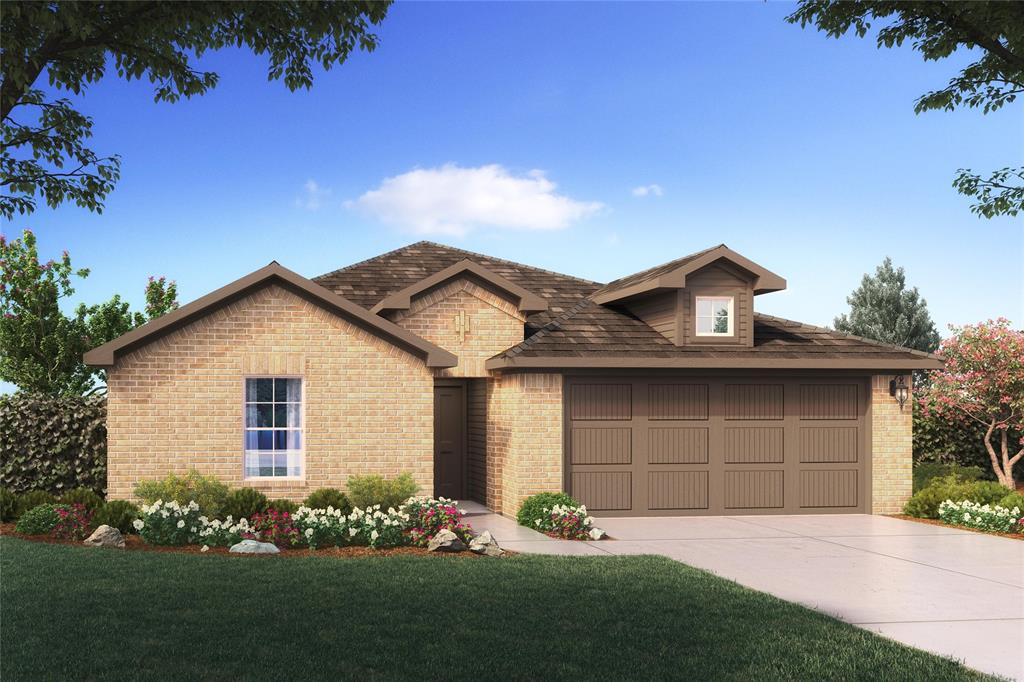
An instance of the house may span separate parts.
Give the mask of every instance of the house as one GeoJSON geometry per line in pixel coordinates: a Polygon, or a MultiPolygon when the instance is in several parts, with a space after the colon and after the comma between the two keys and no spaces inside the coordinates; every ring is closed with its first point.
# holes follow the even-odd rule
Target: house
{"type": "Polygon", "coordinates": [[[757,297],[786,289],[785,279],[722,245],[604,284],[429,242],[420,242],[309,280],[274,263],[85,354],[86,363],[108,369],[108,489],[112,498],[129,498],[137,481],[195,468],[234,485],[257,487],[270,496],[300,500],[316,487],[343,487],[351,474],[411,472],[426,493],[478,501],[511,516],[523,498],[538,491],[567,490],[599,515],[896,513],[911,492],[911,411],[905,401],[912,370],[940,367],[936,356],[756,313],[757,297]]]}

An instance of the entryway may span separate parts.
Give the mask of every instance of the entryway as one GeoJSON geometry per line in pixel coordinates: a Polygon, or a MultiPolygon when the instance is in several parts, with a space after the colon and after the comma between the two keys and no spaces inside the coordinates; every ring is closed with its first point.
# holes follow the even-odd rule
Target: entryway
{"type": "Polygon", "coordinates": [[[466,462],[466,391],[463,382],[451,382],[436,382],[434,389],[434,496],[452,499],[458,499],[465,496],[466,462]]]}

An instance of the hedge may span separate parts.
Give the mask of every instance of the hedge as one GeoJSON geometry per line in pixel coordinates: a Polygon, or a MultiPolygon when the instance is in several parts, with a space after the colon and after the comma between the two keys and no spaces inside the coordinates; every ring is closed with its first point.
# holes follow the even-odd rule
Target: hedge
{"type": "Polygon", "coordinates": [[[0,396],[0,486],[17,493],[33,490],[45,490],[58,495],[75,488],[84,487],[103,493],[106,486],[106,402],[104,397],[56,397],[18,392],[12,395],[0,396]]]}
{"type": "MultiPolygon", "coordinates": [[[[959,422],[939,417],[933,414],[929,417],[924,416],[923,410],[915,399],[913,405],[913,459],[915,464],[922,462],[937,462],[949,464],[957,464],[964,467],[978,467],[984,471],[986,479],[995,479],[990,459],[983,440],[986,427],[969,421],[959,422]]],[[[1017,479],[1024,478],[1024,460],[1014,467],[1014,472],[1017,479]]],[[[1022,435],[1012,429],[1009,434],[1011,447],[1018,443],[1022,435]]]]}

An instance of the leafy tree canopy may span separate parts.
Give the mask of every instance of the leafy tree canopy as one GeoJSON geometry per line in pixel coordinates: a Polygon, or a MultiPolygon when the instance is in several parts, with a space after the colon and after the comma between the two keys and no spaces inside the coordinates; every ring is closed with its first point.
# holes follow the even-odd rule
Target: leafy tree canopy
{"type": "Polygon", "coordinates": [[[907,289],[904,268],[894,268],[891,259],[886,257],[873,276],[865,274],[860,285],[847,299],[851,312],[835,317],[834,326],[836,330],[887,343],[929,352],[935,351],[939,345],[940,337],[927,309],[926,300],[920,296],[917,288],[907,289]]]}
{"type": "Polygon", "coordinates": [[[226,47],[246,47],[256,54],[269,56],[268,80],[282,80],[289,89],[309,88],[313,80],[312,63],[327,69],[346,60],[355,49],[373,51],[379,39],[369,29],[383,20],[391,2],[340,2],[295,0],[270,2],[7,2],[0,17],[0,113],[2,128],[0,216],[10,219],[15,213],[28,214],[35,210],[37,195],[53,208],[68,200],[98,213],[120,175],[120,159],[116,155],[101,156],[85,145],[92,132],[92,120],[75,109],[67,98],[49,99],[36,85],[44,71],[51,88],[79,94],[111,69],[123,80],[148,79],[154,86],[154,101],[167,103],[205,93],[219,82],[217,73],[198,70],[193,63],[205,53],[226,47]]]}
{"type": "Polygon", "coordinates": [[[105,303],[88,306],[81,303],[70,317],[60,309],[60,301],[73,295],[72,277],[86,278],[89,274],[89,269],[73,269],[67,250],[58,261],[39,262],[35,235],[26,229],[22,238],[9,242],[0,234],[0,379],[17,385],[23,391],[62,396],[88,394],[102,388],[103,371],[83,364],[82,356],[85,352],[177,307],[176,284],[163,278],[150,278],[145,291],[146,313],[132,312],[129,304],[116,295],[105,303]]]}
{"type": "MultiPolygon", "coordinates": [[[[792,23],[813,26],[837,39],[852,30],[860,38],[874,28],[878,28],[876,41],[879,48],[899,47],[908,41],[927,61],[937,61],[948,57],[961,48],[973,50],[978,58],[965,67],[943,88],[923,94],[916,100],[915,111],[952,110],[960,106],[981,109],[985,114],[1012,102],[1024,89],[1024,3],[980,0],[967,2],[941,1],[905,2],[891,1],[801,0],[798,9],[787,19],[792,23]]],[[[960,168],[953,183],[957,191],[976,200],[970,209],[979,216],[989,218],[1001,215],[1014,216],[1024,209],[1024,168],[1004,168],[984,177],[960,168]]]]}

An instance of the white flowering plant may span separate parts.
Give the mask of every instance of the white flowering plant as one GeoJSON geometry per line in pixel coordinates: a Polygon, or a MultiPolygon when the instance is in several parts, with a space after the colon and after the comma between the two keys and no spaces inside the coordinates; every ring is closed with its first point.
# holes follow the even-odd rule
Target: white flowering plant
{"type": "Polygon", "coordinates": [[[382,511],[379,504],[364,509],[354,509],[347,519],[348,544],[363,545],[374,548],[393,547],[409,544],[409,537],[406,531],[410,520],[410,515],[404,511],[404,505],[397,510],[392,507],[382,511]]]}
{"type": "Polygon", "coordinates": [[[594,526],[594,519],[589,515],[585,506],[560,505],[556,504],[549,508],[544,508],[542,517],[535,520],[536,529],[550,536],[559,538],[577,540],[600,539],[605,534],[594,526]]]}
{"type": "Polygon", "coordinates": [[[965,500],[958,502],[951,500],[946,500],[939,505],[939,519],[947,523],[985,531],[1004,532],[1018,532],[1021,527],[1021,510],[1017,506],[1011,509],[996,505],[981,504],[965,500]]]}
{"type": "Polygon", "coordinates": [[[165,502],[159,499],[151,505],[146,505],[141,508],[142,516],[132,524],[147,543],[157,545],[188,545],[196,539],[201,525],[199,506],[194,500],[184,506],[175,501],[165,502]]]}
{"type": "Polygon", "coordinates": [[[458,508],[457,501],[445,498],[410,497],[400,509],[408,515],[407,531],[412,544],[425,547],[434,536],[443,530],[451,531],[464,543],[468,545],[472,537],[472,528],[464,522],[464,512],[458,508]]]}
{"type": "Polygon", "coordinates": [[[333,546],[342,546],[349,544],[347,529],[348,516],[344,514],[344,510],[329,506],[325,509],[302,506],[292,515],[293,522],[300,535],[300,542],[312,549],[333,546]]]}

